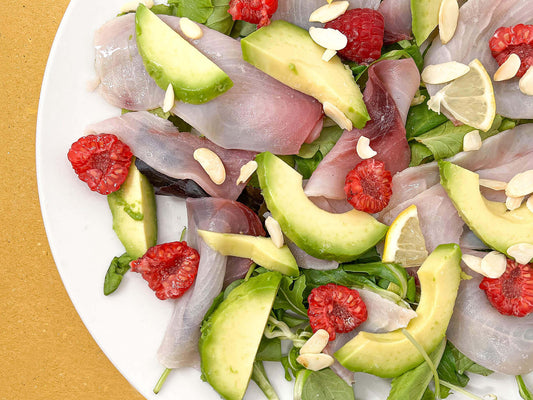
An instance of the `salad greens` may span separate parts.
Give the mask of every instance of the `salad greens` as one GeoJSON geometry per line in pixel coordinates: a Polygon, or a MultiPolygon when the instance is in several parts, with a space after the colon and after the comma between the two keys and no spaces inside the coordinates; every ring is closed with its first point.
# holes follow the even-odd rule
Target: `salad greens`
{"type": "Polygon", "coordinates": [[[129,263],[134,259],[125,253],[118,257],[114,257],[106,273],[104,280],[103,291],[106,296],[116,291],[121,282],[124,275],[130,268],[129,263]]]}

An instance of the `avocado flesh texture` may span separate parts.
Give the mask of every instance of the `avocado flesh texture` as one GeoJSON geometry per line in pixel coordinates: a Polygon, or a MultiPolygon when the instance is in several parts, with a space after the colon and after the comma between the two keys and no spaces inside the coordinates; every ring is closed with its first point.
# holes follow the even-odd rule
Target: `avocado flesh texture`
{"type": "Polygon", "coordinates": [[[150,75],[162,89],[167,90],[168,85],[172,84],[175,97],[184,102],[195,104],[205,103],[223,93],[232,87],[233,83],[227,74],[165,23],[144,5],[140,4],[137,10],[135,18],[136,24],[136,37],[138,48],[146,69],[150,75]]]}
{"type": "Polygon", "coordinates": [[[213,249],[226,256],[233,256],[252,259],[257,264],[267,269],[280,272],[286,275],[295,276],[299,275],[297,263],[289,249],[286,245],[280,248],[276,247],[271,238],[239,234],[220,233],[202,230],[198,230],[198,233],[207,244],[213,249]]]}
{"type": "MultiPolygon", "coordinates": [[[[421,287],[421,296],[417,311],[417,317],[413,318],[405,328],[424,349],[428,353],[433,352],[444,338],[453,310],[460,282],[461,268],[460,269],[461,253],[460,248],[455,244],[439,245],[429,256],[417,272],[421,287]]],[[[377,333],[360,332],[349,342],[338,350],[333,356],[345,367],[356,372],[366,372],[380,377],[389,378],[398,376],[422,363],[424,359],[422,355],[400,330],[387,333],[377,333]]]]}
{"type": "Polygon", "coordinates": [[[282,20],[276,20],[269,25],[261,28],[241,40],[241,46],[244,60],[252,64],[257,68],[292,88],[314,97],[322,103],[327,101],[335,106],[349,118],[355,127],[362,128],[370,118],[360,90],[353,77],[351,70],[345,67],[337,55],[327,62],[321,59],[325,49],[315,43],[306,30],[282,20]]]}
{"type": "Polygon", "coordinates": [[[480,191],[478,174],[446,161],[439,161],[441,183],[462,219],[476,235],[482,241],[492,248],[506,255],[509,247],[515,244],[524,243],[533,244],[533,215],[524,204],[516,210],[508,211],[504,203],[490,201],[483,197],[480,191]]]}
{"type": "Polygon", "coordinates": [[[360,255],[378,243],[386,234],[388,227],[378,221],[369,214],[354,209],[342,214],[330,213],[321,209],[311,202],[304,192],[302,185],[302,176],[278,157],[268,152],[264,152],[255,157],[258,164],[257,175],[267,207],[280,225],[285,235],[299,247],[314,257],[345,262],[354,260],[360,255]]]}
{"type": "Polygon", "coordinates": [[[421,45],[429,36],[438,25],[439,11],[442,0],[411,0],[412,30],[416,40],[417,45],[421,45]]]}
{"type": "Polygon", "coordinates": [[[228,296],[202,324],[199,348],[201,359],[201,368],[203,376],[222,397],[229,400],[239,400],[243,398],[252,373],[255,358],[282,276],[279,272],[268,272],[263,274],[250,278],[231,291],[228,296]]]}
{"type": "Polygon", "coordinates": [[[153,188],[148,179],[136,168],[134,160],[132,160],[126,180],[118,191],[112,193],[107,196],[108,202],[113,218],[113,228],[125,248],[128,255],[135,259],[143,256],[148,249],[156,244],[157,238],[157,222],[155,197],[153,188]]]}

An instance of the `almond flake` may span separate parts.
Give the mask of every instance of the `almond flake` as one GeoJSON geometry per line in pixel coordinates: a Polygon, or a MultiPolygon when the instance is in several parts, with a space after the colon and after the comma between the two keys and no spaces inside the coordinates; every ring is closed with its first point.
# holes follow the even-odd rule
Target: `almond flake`
{"type": "Polygon", "coordinates": [[[531,197],[529,197],[526,203],[526,205],[529,210],[529,211],[533,212],[533,196],[531,197]]]}
{"type": "Polygon", "coordinates": [[[334,1],[321,7],[312,12],[309,18],[309,22],[316,22],[325,23],[333,20],[345,13],[349,6],[349,1],[334,1]]]}
{"type": "Polygon", "coordinates": [[[370,147],[370,139],[364,136],[361,136],[358,140],[356,148],[358,156],[363,160],[368,159],[373,157],[378,153],[370,147]]]}
{"type": "Polygon", "coordinates": [[[236,186],[247,181],[253,173],[257,170],[258,166],[257,162],[255,160],[251,160],[240,168],[240,174],[236,182],[236,186]]]}
{"type": "Polygon", "coordinates": [[[482,141],[478,130],[474,130],[469,132],[464,136],[463,141],[463,151],[473,151],[478,150],[480,149],[482,145],[482,141]]]}
{"type": "Polygon", "coordinates": [[[533,244],[525,243],[520,243],[510,246],[507,250],[507,254],[521,264],[528,264],[532,260],[533,256],[533,244]]]}
{"type": "Polygon", "coordinates": [[[317,354],[321,353],[329,342],[329,333],[323,329],[319,329],[307,340],[300,350],[300,354],[317,354]]]}
{"type": "Polygon", "coordinates": [[[439,28],[439,34],[442,44],[448,43],[453,37],[455,33],[458,21],[459,15],[459,6],[457,0],[442,0],[439,10],[438,22],[439,28]]]}
{"type": "Polygon", "coordinates": [[[143,0],[141,1],[130,1],[125,3],[121,6],[120,11],[121,13],[125,13],[134,11],[138,8],[139,4],[143,4],[148,8],[152,8],[154,4],[153,0],[143,0]]]}
{"type": "Polygon", "coordinates": [[[499,191],[500,190],[505,190],[507,186],[506,182],[488,179],[479,179],[479,184],[484,187],[499,191]]]}
{"type": "Polygon", "coordinates": [[[516,209],[520,207],[523,200],[524,200],[524,196],[520,197],[512,197],[508,196],[506,200],[506,205],[507,209],[511,211],[516,209]]]}
{"type": "Polygon", "coordinates": [[[213,182],[218,185],[224,183],[226,176],[225,168],[221,160],[218,155],[209,149],[205,148],[199,148],[194,151],[193,156],[196,161],[198,161],[204,170],[213,182]]]}
{"type": "Polygon", "coordinates": [[[467,254],[463,254],[462,257],[462,261],[472,270],[483,275],[481,267],[482,258],[480,257],[475,256],[467,254]]]}
{"type": "Polygon", "coordinates": [[[314,42],[326,49],[340,50],[346,47],[347,43],[347,38],[344,34],[339,31],[335,29],[327,28],[321,28],[311,27],[309,29],[309,33],[314,42]]]}
{"type": "Polygon", "coordinates": [[[303,354],[298,356],[296,360],[299,363],[307,369],[314,371],[318,371],[329,367],[333,364],[335,360],[332,356],[322,353],[318,354],[303,354]]]}
{"type": "Polygon", "coordinates": [[[494,81],[501,81],[510,79],[516,76],[521,64],[521,61],[519,56],[513,53],[507,59],[497,70],[494,75],[494,81]]]}
{"type": "Polygon", "coordinates": [[[175,101],[175,97],[173,88],[172,84],[169,83],[169,84],[165,93],[165,95],[162,108],[163,112],[169,112],[174,106],[175,101]]]}
{"type": "Polygon", "coordinates": [[[460,77],[464,75],[470,71],[470,66],[454,61],[444,63],[428,65],[429,66],[425,67],[421,75],[423,82],[430,84],[442,84],[451,81],[460,77]]]}
{"type": "Polygon", "coordinates": [[[516,174],[509,182],[505,191],[507,196],[514,197],[519,197],[527,195],[533,193],[533,170],[529,170],[524,172],[516,174]]]}
{"type": "Polygon", "coordinates": [[[203,36],[203,32],[200,26],[188,18],[186,17],[182,17],[179,22],[180,28],[183,34],[187,37],[194,40],[199,39],[203,36]]]}
{"type": "Polygon", "coordinates": [[[481,266],[482,274],[487,277],[494,279],[498,278],[505,272],[507,263],[506,256],[503,254],[496,251],[492,251],[483,258],[481,262],[481,266]]]}
{"type": "Polygon", "coordinates": [[[284,244],[284,238],[283,233],[279,224],[277,220],[275,220],[272,216],[268,216],[265,221],[265,226],[274,244],[277,248],[281,248],[284,244]]]}
{"type": "Polygon", "coordinates": [[[527,95],[533,95],[533,68],[529,68],[526,72],[522,77],[519,82],[519,87],[521,92],[527,95]]]}
{"type": "Polygon", "coordinates": [[[323,54],[322,56],[322,60],[326,62],[329,62],[336,54],[337,53],[336,50],[328,49],[326,49],[323,54]]]}
{"type": "Polygon", "coordinates": [[[343,129],[348,130],[352,130],[353,126],[352,122],[345,115],[345,114],[332,104],[328,102],[323,102],[323,108],[325,115],[332,119],[337,125],[343,129]]]}

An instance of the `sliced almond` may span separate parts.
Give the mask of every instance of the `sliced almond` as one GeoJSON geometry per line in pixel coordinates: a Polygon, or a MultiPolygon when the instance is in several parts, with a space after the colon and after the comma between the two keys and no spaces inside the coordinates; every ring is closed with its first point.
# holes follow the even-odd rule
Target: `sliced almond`
{"type": "Polygon", "coordinates": [[[423,82],[430,84],[442,84],[451,81],[460,77],[464,75],[470,71],[470,66],[454,61],[444,63],[429,65],[425,67],[421,75],[423,82]]]}
{"type": "Polygon", "coordinates": [[[120,11],[121,13],[125,13],[133,11],[135,11],[139,5],[139,4],[143,3],[146,7],[151,8],[154,4],[153,0],[142,0],[140,1],[130,1],[125,3],[120,7],[120,11]]]}
{"type": "Polygon", "coordinates": [[[513,53],[507,59],[497,70],[494,75],[494,81],[501,81],[510,79],[516,76],[521,64],[521,61],[519,56],[513,53]]]}
{"type": "Polygon", "coordinates": [[[327,28],[321,28],[311,27],[309,29],[309,33],[314,42],[326,49],[339,50],[343,49],[347,44],[347,38],[344,34],[339,31],[335,29],[327,28]]]}
{"type": "Polygon", "coordinates": [[[459,15],[459,6],[457,0],[442,0],[439,10],[438,24],[439,28],[439,34],[442,44],[448,43],[453,37],[455,33],[457,26],[459,15]]]}
{"type": "Polygon", "coordinates": [[[499,191],[500,190],[505,190],[508,183],[501,181],[486,179],[479,179],[479,184],[484,187],[499,191]]]}
{"type": "Polygon", "coordinates": [[[373,150],[370,146],[370,139],[364,136],[361,136],[358,140],[356,148],[358,156],[362,159],[366,159],[374,157],[377,153],[377,152],[373,150]]]}
{"type": "Polygon", "coordinates": [[[529,211],[533,212],[533,196],[529,197],[526,203],[526,205],[529,210],[529,211]]]}
{"type": "Polygon", "coordinates": [[[524,75],[520,79],[519,83],[519,87],[521,92],[527,95],[533,95],[533,68],[528,68],[528,69],[524,75]]]}
{"type": "Polygon", "coordinates": [[[323,329],[319,329],[312,335],[300,349],[300,354],[317,354],[321,353],[329,342],[329,333],[323,329]]]}
{"type": "Polygon", "coordinates": [[[307,369],[314,371],[318,371],[329,367],[333,364],[335,360],[332,356],[322,353],[318,354],[303,354],[298,356],[296,360],[299,363],[307,369]]]}
{"type": "Polygon", "coordinates": [[[256,170],[257,170],[258,166],[257,162],[255,160],[251,160],[240,168],[240,174],[236,182],[236,186],[247,181],[256,170]]]}
{"type": "Polygon", "coordinates": [[[322,60],[326,62],[328,62],[336,55],[337,51],[335,50],[330,49],[326,49],[323,54],[322,56],[322,60]]]}
{"type": "Polygon", "coordinates": [[[333,20],[345,13],[348,8],[350,3],[347,1],[334,1],[321,7],[312,12],[309,18],[309,22],[316,22],[325,23],[333,20]]]}
{"type": "Polygon", "coordinates": [[[180,28],[183,34],[189,38],[194,40],[199,39],[203,36],[203,32],[201,28],[198,24],[186,17],[182,17],[179,22],[180,28]]]}
{"type": "Polygon", "coordinates": [[[226,174],[225,169],[221,160],[218,155],[209,149],[205,148],[199,148],[194,151],[193,156],[195,160],[199,162],[199,163],[210,178],[215,184],[219,185],[225,182],[226,174]]]}
{"type": "Polygon", "coordinates": [[[268,216],[265,221],[265,226],[274,244],[277,248],[281,248],[284,244],[284,238],[283,233],[279,224],[277,220],[275,220],[272,216],[268,216]]]}
{"type": "Polygon", "coordinates": [[[519,197],[527,195],[533,193],[533,170],[529,170],[524,172],[516,174],[509,182],[505,191],[507,196],[514,197],[519,197]]]}
{"type": "Polygon", "coordinates": [[[521,243],[510,246],[507,250],[507,254],[521,264],[528,264],[533,258],[533,244],[525,243],[521,243]]]}
{"type": "Polygon", "coordinates": [[[325,115],[332,119],[337,125],[343,129],[348,130],[352,130],[353,126],[352,122],[345,115],[345,114],[332,104],[328,102],[323,102],[323,108],[325,115]]]}
{"type": "Polygon", "coordinates": [[[511,211],[517,209],[521,206],[522,202],[524,199],[524,197],[514,197],[508,196],[506,200],[506,205],[507,209],[511,211]]]}
{"type": "Polygon", "coordinates": [[[462,261],[472,270],[478,273],[482,274],[481,263],[483,258],[467,254],[463,254],[462,257],[462,261]]]}
{"type": "Polygon", "coordinates": [[[173,88],[172,84],[169,83],[169,84],[165,93],[162,109],[164,112],[168,112],[174,107],[175,101],[175,97],[173,88]]]}
{"type": "Polygon", "coordinates": [[[503,254],[496,251],[492,251],[483,258],[481,262],[481,270],[483,275],[490,278],[494,279],[498,278],[505,272],[507,263],[506,256],[503,254]]]}
{"type": "Polygon", "coordinates": [[[482,142],[481,137],[479,133],[479,130],[474,130],[469,132],[464,136],[463,141],[463,151],[473,151],[478,150],[482,147],[482,142]]]}

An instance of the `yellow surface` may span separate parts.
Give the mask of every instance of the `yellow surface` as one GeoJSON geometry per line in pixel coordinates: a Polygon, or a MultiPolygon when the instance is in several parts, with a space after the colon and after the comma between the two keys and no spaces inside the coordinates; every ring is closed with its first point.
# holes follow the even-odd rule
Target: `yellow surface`
{"type": "Polygon", "coordinates": [[[0,400],[60,400],[64,399],[89,400],[139,400],[143,398],[120,374],[103,354],[85,328],[68,297],[59,276],[50,252],[42,221],[38,200],[35,171],[35,129],[40,88],[49,51],[61,18],[68,4],[67,0],[6,0],[0,8],[0,98],[2,102],[0,114],[0,208],[0,257],[1,261],[0,302],[0,400]]]}

